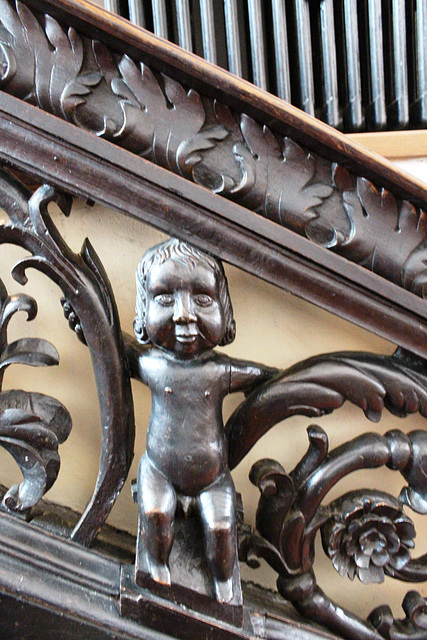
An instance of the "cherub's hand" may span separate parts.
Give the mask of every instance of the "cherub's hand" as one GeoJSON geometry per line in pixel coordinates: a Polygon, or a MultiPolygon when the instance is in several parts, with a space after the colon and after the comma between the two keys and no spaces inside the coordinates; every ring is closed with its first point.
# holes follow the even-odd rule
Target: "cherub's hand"
{"type": "Polygon", "coordinates": [[[80,320],[71,304],[64,298],[62,298],[61,303],[63,310],[64,316],[68,322],[69,326],[76,334],[78,338],[82,343],[86,345],[86,341],[80,322],[80,320]]]}

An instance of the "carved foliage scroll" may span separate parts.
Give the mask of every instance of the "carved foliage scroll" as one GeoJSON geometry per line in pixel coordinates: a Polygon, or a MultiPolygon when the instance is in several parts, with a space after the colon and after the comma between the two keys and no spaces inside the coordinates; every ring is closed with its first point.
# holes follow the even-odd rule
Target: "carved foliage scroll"
{"type": "MultiPolygon", "coordinates": [[[[427,558],[411,558],[415,531],[411,519],[403,510],[403,504],[421,513],[427,513],[427,431],[367,433],[329,452],[327,436],[318,426],[309,428],[309,451],[289,474],[274,460],[261,460],[252,467],[251,480],[261,491],[254,532],[247,527],[240,543],[240,556],[253,566],[261,556],[278,572],[278,591],[308,618],[323,624],[349,640],[418,639],[425,637],[425,601],[416,591],[410,591],[404,601],[405,620],[395,620],[387,607],[376,608],[366,621],[334,604],[316,583],[314,568],[316,535],[320,533],[325,551],[339,574],[367,582],[380,582],[387,575],[410,583],[427,580],[427,558]],[[344,476],[357,469],[384,467],[400,472],[407,483],[398,498],[369,488],[351,492],[328,504],[323,504],[330,490],[344,476]]],[[[48,206],[54,199],[66,215],[70,209],[70,201],[50,187],[43,186],[32,195],[6,171],[0,171],[0,203],[10,220],[0,226],[0,243],[12,243],[24,247],[31,254],[16,265],[11,273],[19,283],[26,284],[26,268],[38,268],[62,288],[70,324],[84,337],[92,356],[104,428],[100,468],[94,495],[73,534],[73,539],[89,545],[104,521],[126,477],[133,452],[133,409],[122,335],[110,285],[97,255],[86,239],[80,254],[73,253],[59,234],[48,213],[48,206]]],[[[236,466],[260,437],[279,421],[293,415],[320,416],[334,411],[349,400],[362,409],[370,420],[379,420],[385,408],[400,417],[417,412],[427,417],[427,368],[424,360],[400,349],[392,356],[344,352],[317,356],[299,363],[256,388],[235,411],[226,426],[229,443],[230,467],[236,466]]],[[[67,411],[56,401],[39,394],[11,391],[0,393],[0,443],[12,453],[22,468],[24,481],[5,495],[4,508],[25,513],[55,481],[59,469],[58,444],[67,438],[71,425],[67,411]]],[[[0,285],[0,372],[15,362],[46,366],[57,363],[57,351],[47,341],[24,339],[8,345],[7,325],[14,312],[21,309],[33,318],[37,307],[29,296],[9,296],[0,285]]]]}
{"type": "MultiPolygon", "coordinates": [[[[275,460],[261,460],[252,467],[250,479],[261,491],[254,532],[246,530],[241,539],[241,557],[254,567],[261,556],[278,572],[278,591],[306,616],[328,627],[348,640],[410,639],[415,640],[426,637],[425,600],[415,591],[409,592],[403,604],[406,620],[395,620],[388,606],[376,608],[365,621],[331,601],[316,583],[314,569],[316,533],[320,532],[325,552],[340,575],[366,582],[382,583],[385,575],[408,582],[427,581],[427,554],[414,560],[411,556],[415,534],[414,524],[403,510],[403,504],[422,514],[427,514],[427,431],[419,430],[408,434],[395,430],[385,434],[367,433],[329,452],[327,435],[319,426],[308,428],[309,447],[304,457],[289,474],[275,460]],[[343,476],[359,469],[385,466],[402,474],[407,483],[397,499],[386,493],[365,488],[348,493],[325,505],[327,495],[343,476]]],[[[398,349],[393,357],[346,353],[318,356],[300,363],[257,390],[238,408],[227,426],[230,432],[232,464],[236,464],[255,440],[273,424],[296,413],[317,417],[335,410],[347,399],[363,409],[368,418],[378,421],[384,408],[401,417],[413,412],[427,415],[427,375],[426,362],[398,349]]]]}
{"type": "MultiPolygon", "coordinates": [[[[102,450],[98,478],[92,498],[72,535],[73,539],[84,544],[90,544],[106,519],[127,475],[133,454],[134,425],[133,406],[128,373],[123,355],[123,341],[116,307],[107,276],[91,244],[86,240],[79,255],[70,250],[56,229],[47,211],[50,202],[56,201],[65,215],[69,214],[71,202],[49,186],[42,186],[32,195],[10,175],[1,170],[0,175],[0,205],[9,216],[9,222],[0,225],[0,244],[13,243],[30,251],[30,256],[23,259],[13,268],[12,275],[21,285],[27,282],[25,271],[30,267],[40,270],[53,280],[62,290],[66,300],[78,315],[82,331],[90,351],[97,385],[102,424],[102,450]]],[[[33,346],[28,358],[35,362],[37,358],[48,357],[50,352],[45,343],[39,343],[37,351],[33,346]]],[[[56,420],[50,407],[45,416],[56,420]]]]}
{"type": "MultiPolygon", "coordinates": [[[[59,471],[60,461],[58,453],[58,445],[65,441],[71,431],[71,418],[64,406],[54,398],[38,393],[19,390],[0,391],[0,443],[15,459],[23,473],[23,482],[11,487],[4,497],[1,505],[5,510],[27,514],[56,480],[59,471]]],[[[45,340],[36,338],[21,338],[9,344],[7,338],[7,331],[10,320],[17,311],[27,312],[28,321],[34,319],[37,313],[37,306],[34,299],[24,294],[9,296],[2,282],[0,280],[0,389],[2,388],[4,372],[12,364],[24,364],[36,367],[54,365],[58,363],[58,354],[54,346],[45,340]]]]}
{"type": "MultiPolygon", "coordinates": [[[[281,138],[251,118],[205,98],[168,77],[62,25],[48,15],[39,17],[18,1],[15,8],[4,0],[0,0],[0,84],[6,91],[183,176],[272,220],[424,297],[426,277],[426,213],[372,183],[305,150],[288,138],[281,138]]],[[[251,564],[261,555],[279,572],[278,590],[306,615],[350,639],[426,638],[425,601],[412,590],[404,601],[405,620],[396,622],[386,606],[375,610],[366,621],[337,607],[317,586],[313,568],[315,535],[320,532],[325,551],[340,574],[375,582],[387,575],[414,583],[427,579],[427,558],[411,559],[414,531],[412,522],[402,509],[403,503],[424,514],[427,510],[426,480],[427,432],[367,434],[329,452],[326,434],[316,426],[309,429],[309,450],[289,475],[276,461],[260,461],[252,470],[251,479],[261,490],[256,529],[243,540],[241,552],[251,564]],[[375,468],[385,465],[402,473],[407,483],[399,498],[363,489],[324,505],[325,496],[342,476],[358,468],[375,468]]],[[[24,284],[26,267],[40,269],[61,287],[67,303],[76,313],[93,358],[102,416],[103,446],[98,481],[91,501],[73,535],[75,540],[89,544],[107,516],[127,474],[133,452],[133,409],[118,316],[105,272],[88,240],[79,255],[72,252],[60,237],[47,212],[48,203],[56,199],[66,215],[70,204],[50,187],[43,187],[32,195],[3,171],[0,176],[0,203],[10,218],[1,228],[0,243],[10,242],[26,248],[31,254],[13,269],[13,276],[24,284]]],[[[230,466],[236,465],[259,438],[278,421],[296,413],[318,416],[331,412],[349,400],[361,408],[370,419],[377,420],[385,407],[400,417],[413,412],[427,416],[427,377],[424,362],[404,357],[401,352],[392,358],[343,353],[314,358],[299,364],[256,391],[239,407],[227,425],[230,441],[230,466]]],[[[6,507],[25,510],[52,482],[57,472],[56,445],[67,436],[68,426],[58,428],[57,413],[61,408],[35,396],[0,395],[0,440],[22,464],[25,482],[6,497],[6,507]],[[38,490],[28,499],[24,450],[42,461],[38,490]]],[[[53,364],[56,356],[49,345],[27,343],[27,362],[53,364]]],[[[22,352],[23,344],[13,347],[4,342],[1,347],[0,368],[22,352]]],[[[15,306],[3,294],[2,309],[5,319],[15,306]]],[[[20,298],[19,306],[33,314],[31,299],[20,298]]]]}
{"type": "Polygon", "coordinates": [[[0,0],[0,86],[7,91],[216,192],[330,249],[421,296],[425,295],[426,265],[426,213],[369,181],[306,151],[289,138],[278,137],[266,126],[262,126],[246,115],[233,112],[226,106],[201,96],[193,89],[187,89],[170,77],[155,72],[144,63],[138,64],[126,55],[109,50],[100,42],[86,38],[47,15],[38,17],[18,0],[14,9],[6,0],[0,0]]]}

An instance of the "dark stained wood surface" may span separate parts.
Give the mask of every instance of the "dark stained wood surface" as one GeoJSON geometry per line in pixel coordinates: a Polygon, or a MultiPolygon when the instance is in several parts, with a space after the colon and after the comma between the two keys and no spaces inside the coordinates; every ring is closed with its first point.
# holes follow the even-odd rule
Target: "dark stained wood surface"
{"type": "Polygon", "coordinates": [[[1,570],[0,591],[0,637],[9,640],[40,640],[65,640],[79,638],[83,640],[159,640],[176,637],[177,624],[181,625],[180,638],[208,637],[224,640],[248,640],[257,636],[254,630],[256,626],[264,638],[286,637],[289,632],[294,640],[334,640],[335,636],[314,625],[305,624],[287,603],[281,602],[279,596],[250,585],[247,590],[244,627],[240,630],[233,626],[199,614],[195,616],[186,608],[151,596],[148,592],[144,595],[146,615],[153,618],[151,625],[145,626],[119,614],[120,564],[116,559],[82,548],[40,528],[0,513],[1,570]],[[162,631],[150,628],[159,626],[155,618],[162,616],[162,631]]]}
{"type": "Polygon", "coordinates": [[[0,108],[0,130],[2,134],[0,157],[45,181],[51,182],[79,197],[92,199],[140,219],[169,233],[180,235],[215,253],[220,257],[284,289],[311,301],[336,314],[395,342],[421,355],[426,355],[427,307],[424,301],[380,277],[237,205],[223,199],[130,153],[58,119],[3,93],[0,108]]]}
{"type": "Polygon", "coordinates": [[[242,79],[155,35],[117,15],[109,13],[87,0],[80,0],[77,4],[71,0],[28,0],[27,4],[44,13],[49,13],[60,21],[72,25],[90,37],[102,40],[114,50],[144,61],[160,71],[168,74],[187,85],[203,93],[255,118],[281,135],[289,136],[299,143],[356,173],[385,186],[404,198],[409,198],[421,206],[427,207],[426,189],[424,185],[396,167],[378,154],[349,139],[343,134],[276,97],[242,79]]]}
{"type": "MultiPolygon", "coordinates": [[[[427,415],[425,361],[412,354],[427,357],[426,253],[427,213],[427,192],[424,186],[329,128],[266,93],[85,2],[27,0],[32,11],[1,4],[6,20],[2,54],[20,71],[0,98],[0,160],[70,194],[102,203],[197,245],[249,272],[405,347],[389,358],[367,354],[328,354],[302,362],[260,387],[239,406],[226,427],[234,464],[275,421],[297,413],[315,417],[333,411],[349,399],[375,421],[385,407],[401,418],[412,412],[427,415]],[[80,122],[75,112],[76,98],[90,94],[92,100],[80,122]],[[231,157],[242,175],[217,171],[231,157]],[[107,118],[131,105],[135,118],[107,118]],[[345,216],[345,232],[334,222],[334,212],[345,216]],[[316,225],[319,209],[329,226],[316,225]],[[282,206],[295,182],[289,206],[282,206]],[[175,121],[175,104],[180,104],[178,127],[175,121]],[[145,114],[156,121],[146,129],[145,114]],[[38,109],[12,96],[36,102],[38,109]],[[80,32],[65,34],[71,24],[80,32]],[[387,237],[393,237],[393,248],[387,247],[387,237]],[[284,179],[283,165],[292,166],[284,179]]],[[[121,567],[118,558],[109,559],[4,514],[0,514],[1,606],[9,611],[0,630],[12,638],[49,623],[48,637],[123,638],[199,637],[248,640],[252,638],[306,640],[335,637],[304,620],[315,620],[349,640],[379,640],[404,627],[404,638],[424,640],[423,598],[412,590],[404,601],[405,621],[396,620],[381,606],[366,620],[340,608],[317,585],[313,567],[315,532],[321,533],[326,552],[339,572],[375,581],[387,574],[411,582],[423,582],[427,574],[427,557],[411,559],[409,550],[416,530],[402,510],[402,503],[426,514],[425,461],[426,431],[367,433],[329,452],[326,432],[310,426],[308,452],[289,475],[274,461],[259,461],[250,476],[261,492],[255,531],[247,525],[241,546],[242,560],[266,559],[279,575],[278,588],[284,599],[278,609],[271,593],[246,591],[242,628],[228,624],[218,613],[199,615],[144,589],[134,589],[129,566],[121,567]],[[391,495],[365,489],[344,495],[326,508],[320,503],[337,481],[356,469],[385,466],[402,474],[407,483],[398,501],[391,495]],[[304,616],[291,615],[286,598],[304,616]],[[122,586],[122,616],[118,614],[122,586]]],[[[80,255],[72,257],[42,207],[59,195],[47,185],[29,201],[3,172],[3,197],[7,202],[9,186],[17,201],[6,207],[12,224],[3,226],[2,242],[13,242],[30,250],[33,257],[21,269],[36,263],[60,284],[95,354],[94,373],[106,373],[100,384],[100,405],[114,408],[119,420],[105,425],[99,478],[110,478],[109,468],[126,442],[125,461],[108,494],[95,490],[87,531],[74,538],[87,544],[95,537],[124,480],[133,451],[131,428],[120,431],[120,418],[131,412],[130,394],[120,400],[117,388],[128,374],[118,327],[119,346],[101,344],[112,337],[108,323],[88,311],[93,300],[110,309],[115,297],[106,284],[101,263],[87,244],[80,255]],[[69,262],[82,266],[89,267],[82,285],[69,286],[69,262]],[[119,371],[115,380],[108,368],[118,353],[119,371]]]]}

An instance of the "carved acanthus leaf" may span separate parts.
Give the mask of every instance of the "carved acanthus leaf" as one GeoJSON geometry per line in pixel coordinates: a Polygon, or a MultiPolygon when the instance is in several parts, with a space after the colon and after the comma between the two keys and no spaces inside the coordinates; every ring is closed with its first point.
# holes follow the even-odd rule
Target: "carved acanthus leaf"
{"type": "Polygon", "coordinates": [[[351,238],[339,249],[346,257],[412,291],[423,297],[427,274],[426,262],[427,258],[427,216],[425,212],[416,208],[408,202],[397,200],[394,195],[385,189],[379,190],[368,179],[358,178],[353,189],[344,191],[342,195],[344,205],[352,225],[351,238]],[[390,254],[390,241],[397,249],[390,254]],[[396,243],[392,242],[395,235],[396,243]]]}
{"type": "Polygon", "coordinates": [[[339,253],[420,296],[424,296],[426,287],[426,214],[369,182],[302,148],[289,138],[282,138],[244,114],[236,112],[162,74],[153,72],[146,64],[137,63],[126,55],[111,52],[103,43],[88,39],[49,16],[38,15],[18,1],[15,9],[5,0],[0,0],[0,85],[7,91],[137,154],[241,204],[327,248],[336,249],[339,253]]]}
{"type": "Polygon", "coordinates": [[[173,171],[186,175],[191,175],[191,170],[201,159],[200,152],[214,146],[216,141],[225,138],[229,132],[220,125],[210,127],[203,129],[205,122],[205,111],[199,94],[192,89],[187,91],[179,83],[164,75],[157,78],[148,66],[142,63],[138,66],[125,54],[118,63],[116,74],[114,62],[106,49],[98,43],[94,48],[96,60],[103,75],[109,80],[113,93],[118,97],[122,113],[122,121],[114,126],[110,126],[110,133],[116,141],[120,140],[125,147],[173,171]]]}
{"type": "Polygon", "coordinates": [[[90,503],[73,533],[73,538],[85,544],[90,544],[106,518],[126,477],[133,453],[134,424],[132,399],[128,374],[123,357],[123,341],[116,308],[106,273],[90,244],[85,243],[81,254],[75,254],[64,241],[49,216],[48,205],[55,200],[65,215],[70,212],[71,200],[47,185],[42,186],[28,199],[29,194],[20,183],[5,172],[0,171],[0,205],[10,217],[10,223],[1,225],[0,243],[12,243],[27,249],[31,255],[19,262],[12,271],[13,276],[24,285],[26,281],[26,268],[33,267],[48,275],[62,290],[66,299],[78,316],[82,331],[91,353],[98,390],[102,424],[103,448],[97,483],[90,503]]]}
{"type": "Polygon", "coordinates": [[[13,511],[26,512],[34,506],[51,487],[57,478],[60,466],[58,451],[58,445],[65,441],[71,430],[71,419],[69,413],[59,401],[43,394],[12,390],[0,393],[0,443],[15,459],[23,475],[23,481],[18,485],[12,486],[3,498],[3,504],[6,509],[13,511]]]}
{"type": "Polygon", "coordinates": [[[228,134],[224,141],[220,141],[203,154],[201,161],[194,166],[192,173],[192,180],[216,193],[239,201],[253,188],[256,176],[255,168],[250,151],[243,141],[238,119],[235,114],[226,106],[215,100],[212,105],[213,117],[213,122],[226,130],[228,134]]]}
{"type": "Polygon", "coordinates": [[[242,153],[242,163],[247,174],[252,173],[255,177],[254,185],[245,198],[250,202],[250,208],[273,220],[304,234],[306,225],[316,217],[315,208],[331,195],[333,190],[332,185],[316,180],[316,158],[305,151],[289,138],[284,138],[282,147],[267,127],[261,127],[251,118],[243,114],[241,118],[241,128],[244,139],[251,155],[242,153]],[[250,162],[253,167],[245,167],[250,162]]]}
{"type": "Polygon", "coordinates": [[[23,338],[9,344],[3,352],[0,359],[0,371],[13,364],[25,364],[33,366],[50,366],[58,363],[58,354],[55,348],[48,341],[36,338],[23,338]]]}
{"type": "MultiPolygon", "coordinates": [[[[78,112],[78,107],[86,104],[88,96],[90,96],[95,88],[99,85],[102,79],[102,73],[90,72],[78,76],[75,80],[68,83],[65,87],[61,95],[61,107],[65,118],[83,128],[87,128],[87,123],[80,122],[78,112]]],[[[102,135],[105,130],[105,126],[97,133],[102,135]]]]}
{"type": "Polygon", "coordinates": [[[232,469],[268,429],[287,417],[297,414],[315,417],[330,413],[341,406],[347,400],[360,407],[371,421],[379,421],[384,407],[400,418],[417,411],[427,417],[427,375],[408,366],[397,357],[372,355],[361,353],[343,352],[316,356],[296,365],[256,390],[238,407],[229,420],[226,427],[229,434],[229,464],[232,469]]]}
{"type": "Polygon", "coordinates": [[[1,0],[1,8],[2,22],[5,28],[0,31],[0,46],[4,61],[3,66],[5,70],[0,81],[9,85],[9,89],[15,88],[19,96],[57,115],[64,117],[61,105],[61,95],[67,84],[79,74],[83,60],[83,46],[81,38],[71,26],[66,34],[57,21],[49,15],[45,16],[44,29],[32,13],[22,2],[16,1],[16,14],[5,0],[1,0]]]}
{"type": "Polygon", "coordinates": [[[10,321],[14,314],[19,311],[23,311],[27,313],[27,319],[32,320],[36,317],[37,311],[37,305],[35,300],[29,296],[22,294],[8,296],[3,284],[1,282],[1,292],[0,301],[1,305],[0,312],[0,389],[2,384],[5,370],[9,366],[13,364],[25,364],[33,366],[50,366],[58,364],[59,358],[57,350],[51,343],[46,340],[38,338],[22,338],[8,344],[7,337],[7,332],[10,321]]]}
{"type": "MultiPolygon", "coordinates": [[[[20,467],[24,478],[22,484],[12,486],[5,496],[2,504],[4,508],[12,511],[27,512],[36,504],[57,479],[60,463],[58,452],[58,443],[65,441],[71,431],[71,418],[61,403],[54,399],[38,393],[11,390],[0,392],[0,445],[11,453],[20,467]]],[[[34,299],[24,294],[8,296],[4,285],[0,280],[0,390],[1,388],[5,369],[12,364],[19,364],[35,366],[50,366],[58,364],[58,354],[55,347],[48,341],[36,338],[22,338],[8,344],[7,335],[8,326],[13,315],[19,311],[25,311],[29,320],[35,319],[37,312],[37,305],[34,299]]],[[[26,219],[23,215],[24,224],[26,219]]]]}

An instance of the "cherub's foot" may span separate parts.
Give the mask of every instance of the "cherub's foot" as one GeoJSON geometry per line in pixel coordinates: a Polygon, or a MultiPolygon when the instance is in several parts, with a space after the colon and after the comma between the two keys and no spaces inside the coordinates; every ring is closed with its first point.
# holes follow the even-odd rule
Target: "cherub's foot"
{"type": "Polygon", "coordinates": [[[221,603],[229,603],[233,598],[233,579],[231,576],[229,579],[221,581],[222,580],[214,580],[214,584],[215,590],[216,600],[221,603]]]}
{"type": "Polygon", "coordinates": [[[150,569],[150,573],[153,580],[161,584],[169,586],[171,585],[171,577],[169,568],[165,565],[159,562],[151,561],[149,563],[150,569]]]}

